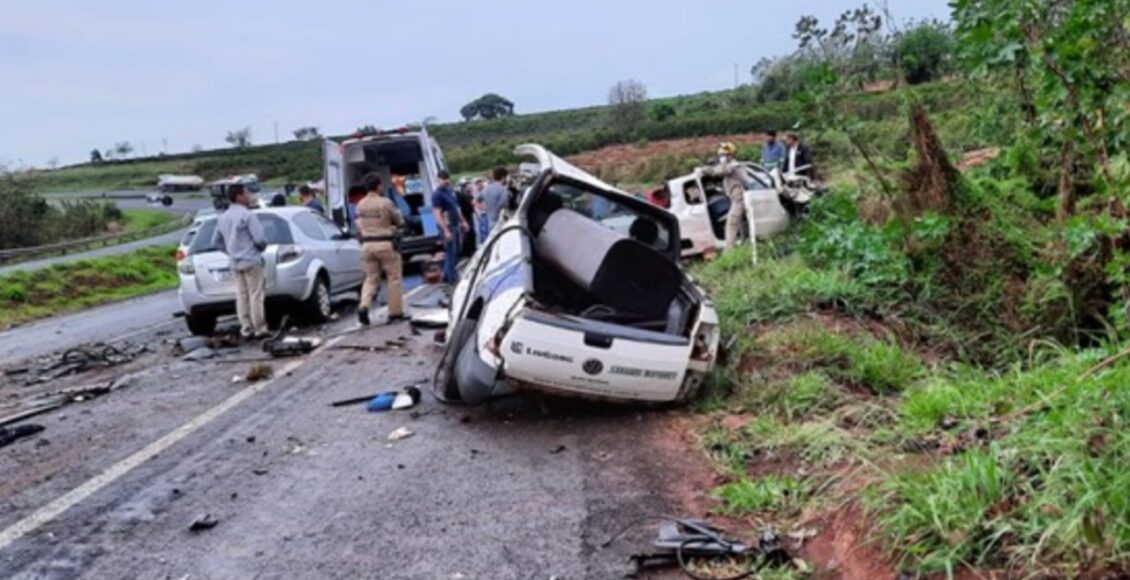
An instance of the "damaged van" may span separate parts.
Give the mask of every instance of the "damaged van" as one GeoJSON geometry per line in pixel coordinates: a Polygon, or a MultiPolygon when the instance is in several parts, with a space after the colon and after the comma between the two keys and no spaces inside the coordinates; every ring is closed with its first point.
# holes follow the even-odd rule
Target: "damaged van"
{"type": "Polygon", "coordinates": [[[710,299],[679,267],[680,237],[676,216],[604,183],[537,145],[522,145],[515,152],[538,161],[538,174],[523,194],[514,217],[499,226],[465,266],[452,296],[445,354],[435,375],[437,391],[449,399],[475,403],[519,389],[621,402],[685,402],[694,397],[715,364],[719,341],[718,319],[710,299]]]}
{"type": "Polygon", "coordinates": [[[411,255],[433,251],[442,244],[441,234],[432,214],[429,194],[436,188],[438,171],[446,169],[442,152],[437,142],[427,134],[426,128],[414,129],[406,127],[339,141],[327,140],[323,142],[324,184],[328,202],[326,209],[331,219],[344,229],[356,234],[351,207],[364,192],[362,182],[365,175],[374,172],[381,175],[389,196],[405,217],[406,227],[398,243],[402,254],[411,255]],[[404,186],[401,190],[393,186],[395,175],[404,186]]]}

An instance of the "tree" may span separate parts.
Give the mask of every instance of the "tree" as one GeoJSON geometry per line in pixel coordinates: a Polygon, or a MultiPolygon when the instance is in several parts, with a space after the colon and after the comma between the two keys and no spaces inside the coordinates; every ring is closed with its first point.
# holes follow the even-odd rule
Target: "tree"
{"type": "Polygon", "coordinates": [[[293,133],[295,139],[303,141],[315,139],[320,137],[320,133],[318,128],[314,126],[306,126],[294,130],[293,133]]]}
{"type": "Polygon", "coordinates": [[[125,158],[129,156],[133,151],[133,146],[127,141],[122,141],[124,142],[119,142],[114,145],[113,150],[116,155],[121,158],[125,158]]]}
{"type": "Polygon", "coordinates": [[[49,169],[56,169],[59,165],[59,161],[58,157],[50,157],[46,163],[49,169]]]}
{"type": "Polygon", "coordinates": [[[898,32],[893,39],[893,56],[906,82],[913,85],[939,79],[951,70],[954,58],[955,42],[952,31],[947,24],[937,21],[927,21],[912,26],[909,30],[898,32]]]}
{"type": "Polygon", "coordinates": [[[650,112],[650,116],[654,121],[661,122],[676,116],[677,114],[676,110],[670,102],[665,101],[661,101],[652,105],[650,112]]]}
{"type": "Polygon", "coordinates": [[[91,150],[90,157],[90,163],[99,163],[103,161],[103,157],[100,151],[96,148],[91,150]]]}
{"type": "Polygon", "coordinates": [[[608,100],[610,107],[610,123],[614,131],[624,137],[644,121],[646,110],[647,90],[644,84],[633,79],[617,82],[609,91],[608,100]]]}
{"type": "Polygon", "coordinates": [[[249,126],[241,129],[229,131],[224,140],[236,148],[244,148],[251,145],[251,129],[249,126]]]}
{"type": "Polygon", "coordinates": [[[509,100],[495,93],[488,93],[476,99],[465,105],[460,109],[460,113],[466,122],[477,118],[488,119],[510,116],[514,115],[514,104],[509,100]]]}

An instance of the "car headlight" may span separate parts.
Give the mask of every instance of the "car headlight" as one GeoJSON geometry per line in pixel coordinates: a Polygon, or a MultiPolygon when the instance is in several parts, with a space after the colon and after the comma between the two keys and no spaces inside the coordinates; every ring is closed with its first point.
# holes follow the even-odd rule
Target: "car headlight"
{"type": "Polygon", "coordinates": [[[304,249],[301,245],[288,244],[279,246],[277,254],[277,263],[280,264],[296,261],[300,259],[304,254],[304,249]]]}

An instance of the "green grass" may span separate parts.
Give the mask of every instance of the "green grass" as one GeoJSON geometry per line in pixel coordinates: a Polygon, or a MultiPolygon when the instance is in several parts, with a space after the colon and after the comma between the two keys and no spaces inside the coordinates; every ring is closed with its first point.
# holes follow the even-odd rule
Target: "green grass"
{"type": "Polygon", "coordinates": [[[723,501],[720,513],[733,516],[764,512],[774,512],[796,508],[801,505],[809,489],[808,483],[788,475],[772,474],[764,477],[753,479],[743,479],[720,486],[713,493],[723,501]]]}
{"type": "Polygon", "coordinates": [[[177,215],[166,211],[151,209],[127,209],[123,211],[126,228],[127,231],[139,231],[149,229],[175,221],[178,219],[177,215]]]}
{"type": "Polygon", "coordinates": [[[174,246],[161,246],[142,249],[126,254],[60,264],[38,270],[14,272],[0,277],[0,327],[23,323],[69,311],[175,287],[178,283],[173,256],[174,246]]]}

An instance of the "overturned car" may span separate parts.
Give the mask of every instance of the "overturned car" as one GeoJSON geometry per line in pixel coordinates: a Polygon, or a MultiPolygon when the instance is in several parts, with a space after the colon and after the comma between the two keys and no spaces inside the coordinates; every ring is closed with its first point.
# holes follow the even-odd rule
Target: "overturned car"
{"type": "Polygon", "coordinates": [[[437,390],[446,398],[474,404],[519,389],[621,402],[684,402],[694,397],[715,363],[719,341],[717,314],[708,298],[679,267],[680,237],[676,216],[608,185],[536,145],[522,145],[515,153],[537,159],[539,170],[510,220],[499,225],[465,267],[452,296],[445,354],[436,373],[437,390]]]}

